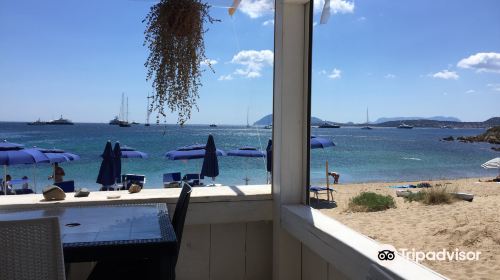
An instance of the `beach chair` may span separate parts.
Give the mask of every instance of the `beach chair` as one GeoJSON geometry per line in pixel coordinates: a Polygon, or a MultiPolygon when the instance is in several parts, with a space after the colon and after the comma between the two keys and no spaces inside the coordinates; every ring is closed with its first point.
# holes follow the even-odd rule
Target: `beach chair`
{"type": "Polygon", "coordinates": [[[123,187],[124,189],[128,190],[132,184],[136,184],[144,188],[145,182],[146,184],[146,179],[145,175],[129,174],[124,174],[126,175],[122,175],[122,179],[123,187]]]}
{"type": "Polygon", "coordinates": [[[179,187],[180,186],[179,183],[181,180],[181,173],[179,172],[176,172],[172,173],[167,173],[163,174],[163,184],[165,188],[175,187],[179,187]]]}
{"type": "Polygon", "coordinates": [[[326,192],[328,202],[330,202],[330,194],[331,196],[331,202],[333,202],[333,191],[335,191],[334,189],[330,187],[318,186],[310,186],[309,189],[310,192],[313,192],[315,197],[318,202],[319,200],[319,196],[318,196],[320,192],[326,192]]]}
{"type": "Polygon", "coordinates": [[[66,193],[71,192],[75,192],[75,188],[74,181],[72,180],[70,181],[65,181],[57,183],[55,183],[53,184],[59,187],[66,193]]]}
{"type": "Polygon", "coordinates": [[[184,181],[188,183],[192,186],[198,186],[203,185],[203,182],[200,180],[204,179],[204,176],[199,174],[194,173],[190,173],[183,176],[182,181],[184,181]]]}
{"type": "Polygon", "coordinates": [[[28,194],[32,194],[35,192],[31,189],[27,188],[22,188],[24,189],[14,189],[15,194],[18,195],[28,194]]]}
{"type": "Polygon", "coordinates": [[[54,217],[47,218],[5,221],[0,221],[0,236],[2,236],[2,242],[0,242],[0,260],[1,264],[0,275],[0,279],[65,279],[65,271],[62,244],[60,236],[60,231],[58,218],[54,217]]]}

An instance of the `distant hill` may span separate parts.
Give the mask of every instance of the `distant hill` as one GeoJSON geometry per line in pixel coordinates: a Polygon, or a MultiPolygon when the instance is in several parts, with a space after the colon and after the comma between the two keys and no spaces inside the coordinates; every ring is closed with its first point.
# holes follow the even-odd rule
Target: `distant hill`
{"type": "Polygon", "coordinates": [[[397,121],[418,120],[427,120],[442,121],[457,122],[461,122],[461,120],[455,117],[439,116],[436,116],[428,118],[420,117],[383,117],[378,119],[374,122],[372,123],[377,124],[386,122],[397,121]]]}
{"type": "MultiPolygon", "coordinates": [[[[487,128],[495,126],[500,126],[500,117],[495,117],[487,120],[483,122],[467,122],[445,121],[441,121],[425,119],[417,120],[405,120],[404,123],[415,127],[426,127],[439,128],[445,126],[451,128],[487,128]]],[[[376,124],[373,126],[388,127],[396,127],[401,124],[401,121],[388,121],[382,123],[376,124]]]]}
{"type": "MultiPolygon", "coordinates": [[[[255,122],[253,125],[262,126],[271,125],[272,123],[272,114],[268,114],[270,115],[267,115],[255,122]]],[[[315,117],[311,117],[311,125],[315,125],[314,126],[322,124],[324,122],[322,119],[315,117]]]]}

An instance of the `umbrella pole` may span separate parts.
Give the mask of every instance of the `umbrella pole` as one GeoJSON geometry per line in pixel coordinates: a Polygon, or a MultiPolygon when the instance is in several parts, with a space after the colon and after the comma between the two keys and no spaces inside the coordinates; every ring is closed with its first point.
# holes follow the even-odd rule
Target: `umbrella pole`
{"type": "Polygon", "coordinates": [[[4,195],[7,195],[7,185],[6,181],[7,171],[7,165],[4,165],[4,176],[3,183],[4,195]]]}
{"type": "Polygon", "coordinates": [[[327,196],[328,202],[330,198],[329,191],[329,175],[328,173],[329,169],[328,164],[328,160],[326,160],[326,165],[325,163],[326,169],[326,176],[327,192],[327,196]]]}
{"type": "Polygon", "coordinates": [[[35,193],[37,193],[37,189],[36,178],[36,168],[37,166],[35,162],[33,169],[33,183],[34,185],[35,193]]]}

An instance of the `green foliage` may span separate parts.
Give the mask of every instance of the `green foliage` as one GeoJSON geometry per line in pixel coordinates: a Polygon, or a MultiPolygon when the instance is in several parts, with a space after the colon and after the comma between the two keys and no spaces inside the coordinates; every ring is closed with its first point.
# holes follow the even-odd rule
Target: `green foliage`
{"type": "Polygon", "coordinates": [[[430,205],[449,204],[454,202],[455,200],[454,196],[448,192],[446,187],[432,187],[427,189],[426,189],[416,193],[413,193],[405,197],[405,201],[411,202],[416,201],[420,202],[426,205],[430,205]]]}
{"type": "Polygon", "coordinates": [[[382,195],[372,192],[363,192],[358,195],[352,198],[349,203],[349,209],[354,212],[371,212],[382,211],[391,208],[395,208],[395,202],[392,196],[387,195],[387,196],[382,195]]]}

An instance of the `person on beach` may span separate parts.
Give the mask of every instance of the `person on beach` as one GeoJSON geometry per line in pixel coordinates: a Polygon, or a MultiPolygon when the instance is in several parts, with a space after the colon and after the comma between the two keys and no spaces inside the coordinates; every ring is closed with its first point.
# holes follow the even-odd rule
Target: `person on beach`
{"type": "Polygon", "coordinates": [[[22,187],[24,189],[28,189],[29,187],[28,178],[27,176],[23,176],[22,179],[23,180],[22,187]]]}
{"type": "Polygon", "coordinates": [[[2,182],[1,189],[2,193],[6,187],[7,193],[7,194],[11,194],[12,192],[12,186],[11,182],[12,178],[10,174],[7,174],[5,178],[5,180],[6,181],[2,182]]]}
{"type": "Polygon", "coordinates": [[[334,181],[333,184],[338,184],[339,182],[340,174],[336,172],[329,172],[328,174],[333,177],[334,181]]]}
{"type": "Polygon", "coordinates": [[[49,181],[50,179],[54,179],[54,183],[58,183],[63,182],[65,174],[64,169],[57,164],[59,163],[55,163],[54,166],[54,170],[53,174],[48,177],[49,181]]]}
{"type": "Polygon", "coordinates": [[[496,177],[496,178],[483,181],[481,181],[479,178],[479,182],[496,182],[500,182],[500,175],[496,177]]]}

